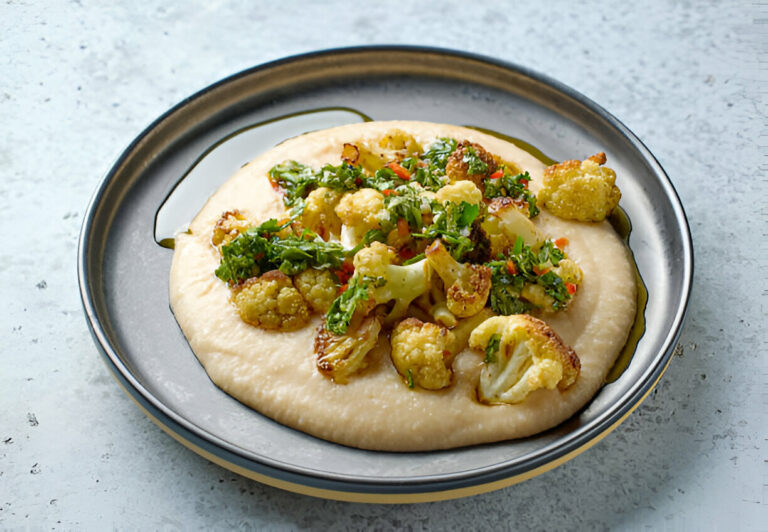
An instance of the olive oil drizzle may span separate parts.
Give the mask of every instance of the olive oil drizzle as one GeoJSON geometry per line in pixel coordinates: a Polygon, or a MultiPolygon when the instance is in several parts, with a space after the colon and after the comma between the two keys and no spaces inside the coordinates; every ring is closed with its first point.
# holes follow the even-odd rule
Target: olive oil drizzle
{"type": "MultiPolygon", "coordinates": [[[[631,328],[626,342],[615,362],[605,379],[605,383],[612,383],[620,377],[629,365],[639,342],[646,330],[645,313],[648,295],[646,286],[640,274],[630,248],[637,288],[635,320],[631,328]]],[[[632,227],[631,222],[625,211],[620,207],[616,207],[607,220],[629,248],[629,237],[632,227]]]]}

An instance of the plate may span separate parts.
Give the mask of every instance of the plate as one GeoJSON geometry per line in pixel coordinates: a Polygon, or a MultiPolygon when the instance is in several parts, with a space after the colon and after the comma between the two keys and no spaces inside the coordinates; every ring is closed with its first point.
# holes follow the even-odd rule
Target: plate
{"type": "Polygon", "coordinates": [[[234,472],[288,490],[331,499],[373,502],[414,502],[447,499],[485,492],[519,482],[557,466],[594,444],[624,420],[652,389],[668,365],[682,325],[692,282],[693,258],[689,228],[677,194],[658,162],[634,134],[601,107],[563,84],[513,64],[450,50],[409,47],[365,47],[324,51],[288,58],[249,69],[204,89],[162,115],[130,144],[105,176],[90,202],[80,235],[78,271],[82,301],[92,334],[116,380],[154,422],[188,448],[234,472]],[[625,370],[572,419],[542,434],[525,439],[437,452],[399,453],[364,451],[324,441],[281,425],[237,402],[213,385],[194,356],[175,321],[168,302],[168,273],[173,252],[157,244],[194,215],[213,191],[241,165],[290,135],[368,118],[379,120],[412,119],[478,127],[519,139],[555,160],[579,158],[605,150],[623,194],[621,205],[634,226],[628,240],[648,294],[644,315],[646,328],[625,370]]]}

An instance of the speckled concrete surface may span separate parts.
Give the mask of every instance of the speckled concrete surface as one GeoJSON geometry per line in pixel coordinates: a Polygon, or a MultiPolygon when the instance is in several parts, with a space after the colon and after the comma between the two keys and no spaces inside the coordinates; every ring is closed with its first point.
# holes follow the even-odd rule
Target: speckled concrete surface
{"type": "Polygon", "coordinates": [[[246,529],[689,529],[764,530],[768,528],[766,297],[768,210],[766,87],[768,58],[768,5],[760,2],[677,2],[584,4],[521,2],[510,8],[491,2],[417,2],[403,12],[392,3],[347,8],[340,2],[311,3],[135,2],[126,7],[89,1],[30,3],[8,0],[0,6],[0,217],[4,235],[0,266],[4,310],[0,316],[0,528],[129,529],[241,528],[246,529]],[[231,474],[183,448],[144,417],[111,378],[89,336],[80,307],[75,268],[77,236],[88,198],[115,157],[151,120],[184,97],[229,74],[261,62],[314,49],[372,43],[425,44],[463,49],[515,62],[552,76],[589,96],[625,122],[654,152],[676,185],[690,219],[696,253],[695,286],[676,358],[652,395],[624,424],[592,449],[555,470],[517,486],[463,500],[408,506],[361,505],[322,501],[277,490],[231,474]]]}

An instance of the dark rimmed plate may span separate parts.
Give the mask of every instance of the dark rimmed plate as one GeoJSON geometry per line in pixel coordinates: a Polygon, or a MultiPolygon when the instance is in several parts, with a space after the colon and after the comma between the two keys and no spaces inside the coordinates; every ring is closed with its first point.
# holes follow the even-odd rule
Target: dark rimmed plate
{"type": "MultiPolygon", "coordinates": [[[[562,84],[515,65],[454,51],[407,47],[369,47],[323,51],[269,63],[232,76],[188,98],[155,121],[127,148],[101,182],[87,210],[80,238],[78,271],[83,305],[95,339],[117,380],[153,421],[186,446],[226,468],[274,486],[321,497],[370,502],[412,502],[445,499],[489,491],[527,479],[568,460],[603,437],[636,408],[658,380],[668,364],[684,318],[692,280],[693,258],[689,229],[676,192],[654,156],[625,126],[596,104],[562,84]],[[559,427],[527,439],[438,452],[396,453],[363,451],[323,441],[281,425],[238,403],[213,385],[190,350],[168,306],[168,274],[172,252],[157,245],[153,234],[156,212],[183,176],[203,164],[199,160],[226,139],[250,126],[318,110],[354,110],[377,120],[409,119],[477,126],[523,139],[558,161],[605,151],[623,192],[622,206],[634,225],[629,242],[648,292],[646,330],[628,367],[618,379],[603,387],[587,407],[559,427]]],[[[232,172],[225,166],[212,165],[211,184],[183,202],[193,213],[205,202],[205,195],[232,172]]],[[[253,143],[254,153],[237,148],[244,160],[230,161],[233,170],[266,148],[253,143]]]]}

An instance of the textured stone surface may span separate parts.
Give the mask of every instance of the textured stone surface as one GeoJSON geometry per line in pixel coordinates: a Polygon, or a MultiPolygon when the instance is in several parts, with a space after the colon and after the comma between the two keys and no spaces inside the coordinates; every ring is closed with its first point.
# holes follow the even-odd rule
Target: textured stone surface
{"type": "Polygon", "coordinates": [[[744,2],[596,2],[576,7],[570,2],[519,2],[503,8],[492,2],[418,2],[403,10],[390,3],[345,8],[342,2],[241,3],[206,2],[124,3],[124,7],[89,1],[28,3],[9,0],[0,6],[0,222],[4,235],[0,258],[2,356],[0,360],[0,528],[131,529],[251,528],[256,529],[611,529],[765,529],[768,522],[766,380],[768,217],[766,76],[768,5],[744,2]],[[696,279],[678,355],[655,390],[627,421],[592,449],[552,471],[517,486],[458,501],[408,506],[361,505],[322,501],[285,492],[233,475],[192,453],[161,432],[120,390],[102,363],[88,333],[80,306],[75,267],[77,236],[88,199],[111,162],[150,121],[184,97],[229,74],[261,62],[314,49],[372,43],[405,43],[453,47],[512,61],[559,79],[603,105],[643,139],[671,176],[689,215],[696,253],[696,279]]]}

